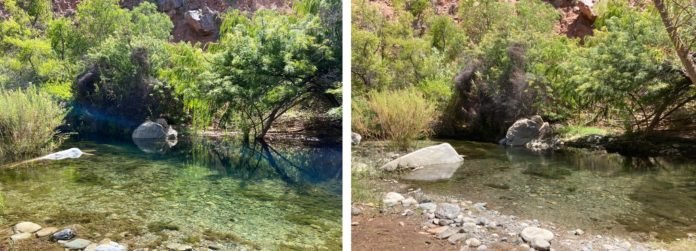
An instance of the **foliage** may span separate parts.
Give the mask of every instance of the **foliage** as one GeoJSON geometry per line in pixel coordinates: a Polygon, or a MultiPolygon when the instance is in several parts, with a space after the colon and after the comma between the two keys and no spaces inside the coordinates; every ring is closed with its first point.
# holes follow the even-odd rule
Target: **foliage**
{"type": "Polygon", "coordinates": [[[556,133],[560,135],[561,138],[566,139],[580,138],[585,136],[594,135],[605,135],[610,134],[608,130],[604,128],[579,126],[567,125],[569,126],[564,126],[557,129],[556,133]]]}
{"type": "Polygon", "coordinates": [[[366,102],[367,109],[363,108],[358,105],[358,115],[353,119],[355,131],[366,136],[382,139],[388,139],[394,142],[398,146],[402,148],[406,148],[410,146],[414,140],[427,136],[431,133],[431,124],[436,116],[434,106],[427,101],[419,91],[413,88],[393,91],[371,92],[368,96],[366,102]]]}
{"type": "Polygon", "coordinates": [[[246,135],[252,134],[261,139],[268,131],[274,121],[289,109],[306,100],[314,89],[324,89],[317,74],[325,69],[318,68],[333,58],[329,42],[324,36],[318,18],[312,15],[302,17],[279,15],[274,11],[262,10],[255,13],[252,18],[247,18],[236,10],[226,14],[221,30],[221,38],[219,44],[215,45],[212,50],[216,54],[212,64],[213,79],[206,88],[207,93],[219,106],[227,103],[238,113],[234,118],[229,112],[226,116],[237,123],[246,135]]]}
{"type": "Polygon", "coordinates": [[[3,107],[3,111],[0,115],[0,160],[16,160],[41,154],[51,151],[60,144],[61,138],[56,128],[61,125],[65,113],[65,109],[59,105],[48,95],[40,92],[34,87],[24,90],[19,90],[9,91],[0,89],[0,107],[3,107]]]}

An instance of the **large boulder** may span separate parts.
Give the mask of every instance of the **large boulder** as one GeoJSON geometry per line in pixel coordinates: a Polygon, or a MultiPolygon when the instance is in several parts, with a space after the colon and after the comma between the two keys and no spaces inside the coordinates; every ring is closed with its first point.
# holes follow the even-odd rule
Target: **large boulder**
{"type": "Polygon", "coordinates": [[[210,35],[216,33],[217,25],[215,20],[217,13],[207,8],[204,9],[190,10],[185,13],[185,19],[187,24],[192,27],[194,31],[202,35],[210,35]]]}
{"type": "Polygon", "coordinates": [[[543,121],[540,116],[536,115],[528,119],[526,118],[517,120],[507,131],[505,138],[500,142],[503,144],[509,146],[523,146],[535,140],[540,140],[550,138],[552,134],[552,130],[549,124],[543,121]]]}
{"type": "Polygon", "coordinates": [[[578,1],[577,5],[579,9],[581,14],[589,20],[591,21],[595,21],[598,15],[594,12],[593,8],[594,4],[594,0],[578,0],[578,1]]]}
{"type": "Polygon", "coordinates": [[[413,169],[422,167],[426,168],[429,166],[447,164],[454,164],[461,163],[463,159],[450,144],[446,143],[437,145],[426,147],[403,156],[389,162],[382,166],[381,169],[387,171],[393,171],[403,169],[413,169]]]}
{"type": "Polygon", "coordinates": [[[133,131],[132,136],[133,139],[160,139],[164,140],[169,139],[176,139],[178,134],[174,129],[169,126],[166,127],[159,123],[154,122],[150,121],[146,121],[139,126],[133,131]]]}

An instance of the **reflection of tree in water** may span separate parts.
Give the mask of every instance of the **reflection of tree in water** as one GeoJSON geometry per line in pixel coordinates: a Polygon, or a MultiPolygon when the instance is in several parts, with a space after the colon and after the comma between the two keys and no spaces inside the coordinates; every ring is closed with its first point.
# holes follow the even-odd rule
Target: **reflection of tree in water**
{"type": "Polygon", "coordinates": [[[626,158],[624,165],[626,171],[647,173],[651,171],[650,175],[641,175],[638,183],[629,195],[630,199],[641,204],[641,212],[628,212],[618,217],[618,221],[622,223],[630,231],[646,233],[652,232],[657,234],[657,238],[669,240],[685,237],[687,232],[696,232],[696,177],[696,165],[685,163],[679,160],[670,160],[662,158],[626,158]]]}
{"type": "Polygon", "coordinates": [[[337,182],[340,187],[341,173],[341,151],[340,145],[309,146],[301,144],[277,144],[271,145],[262,141],[255,141],[249,142],[234,140],[217,140],[195,139],[192,142],[193,163],[203,165],[219,170],[221,177],[234,177],[243,180],[242,185],[266,179],[280,179],[290,186],[299,188],[322,183],[337,182]]]}

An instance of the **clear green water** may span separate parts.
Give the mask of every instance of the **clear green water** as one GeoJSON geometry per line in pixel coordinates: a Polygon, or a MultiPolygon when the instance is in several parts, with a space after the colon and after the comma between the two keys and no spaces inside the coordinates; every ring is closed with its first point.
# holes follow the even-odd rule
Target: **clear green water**
{"type": "MultiPolygon", "coordinates": [[[[471,201],[488,202],[489,206],[504,213],[554,222],[571,229],[580,228],[594,234],[607,233],[640,237],[654,237],[665,240],[686,237],[687,232],[696,233],[696,161],[683,159],[647,158],[628,157],[596,151],[573,149],[546,154],[538,154],[523,150],[508,149],[494,144],[460,141],[448,141],[459,153],[467,156],[463,164],[451,179],[445,181],[427,182],[400,181],[424,190],[426,194],[461,196],[471,201]]],[[[434,142],[420,142],[421,146],[430,145],[434,142]]]]}
{"type": "Polygon", "coordinates": [[[132,234],[122,240],[134,247],[152,247],[170,242],[188,242],[194,244],[200,239],[219,239],[218,242],[267,250],[307,249],[338,250],[341,245],[341,145],[272,144],[268,146],[230,141],[205,140],[196,143],[182,142],[164,153],[145,153],[131,143],[83,142],[66,143],[60,148],[76,147],[93,150],[95,155],[73,160],[37,162],[10,170],[0,170],[0,188],[5,200],[5,206],[0,217],[0,226],[28,220],[45,225],[61,226],[79,223],[84,229],[77,234],[97,239],[103,236],[112,237],[126,231],[132,234]],[[170,228],[178,228],[175,234],[165,235],[157,225],[166,225],[170,228]]]}

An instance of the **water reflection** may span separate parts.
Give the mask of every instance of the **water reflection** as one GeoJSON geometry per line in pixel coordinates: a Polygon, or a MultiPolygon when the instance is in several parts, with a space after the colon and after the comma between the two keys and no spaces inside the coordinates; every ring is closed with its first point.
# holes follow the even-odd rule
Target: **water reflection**
{"type": "Polygon", "coordinates": [[[686,233],[696,231],[696,164],[693,160],[650,157],[629,157],[598,151],[571,148],[553,152],[537,153],[517,148],[506,148],[491,144],[460,141],[450,141],[457,151],[467,156],[463,165],[450,180],[435,182],[404,181],[423,188],[426,192],[445,195],[456,194],[475,200],[486,201],[507,213],[552,221],[574,228],[586,228],[590,230],[620,234],[636,233],[645,236],[668,240],[685,237],[686,233]]]}

